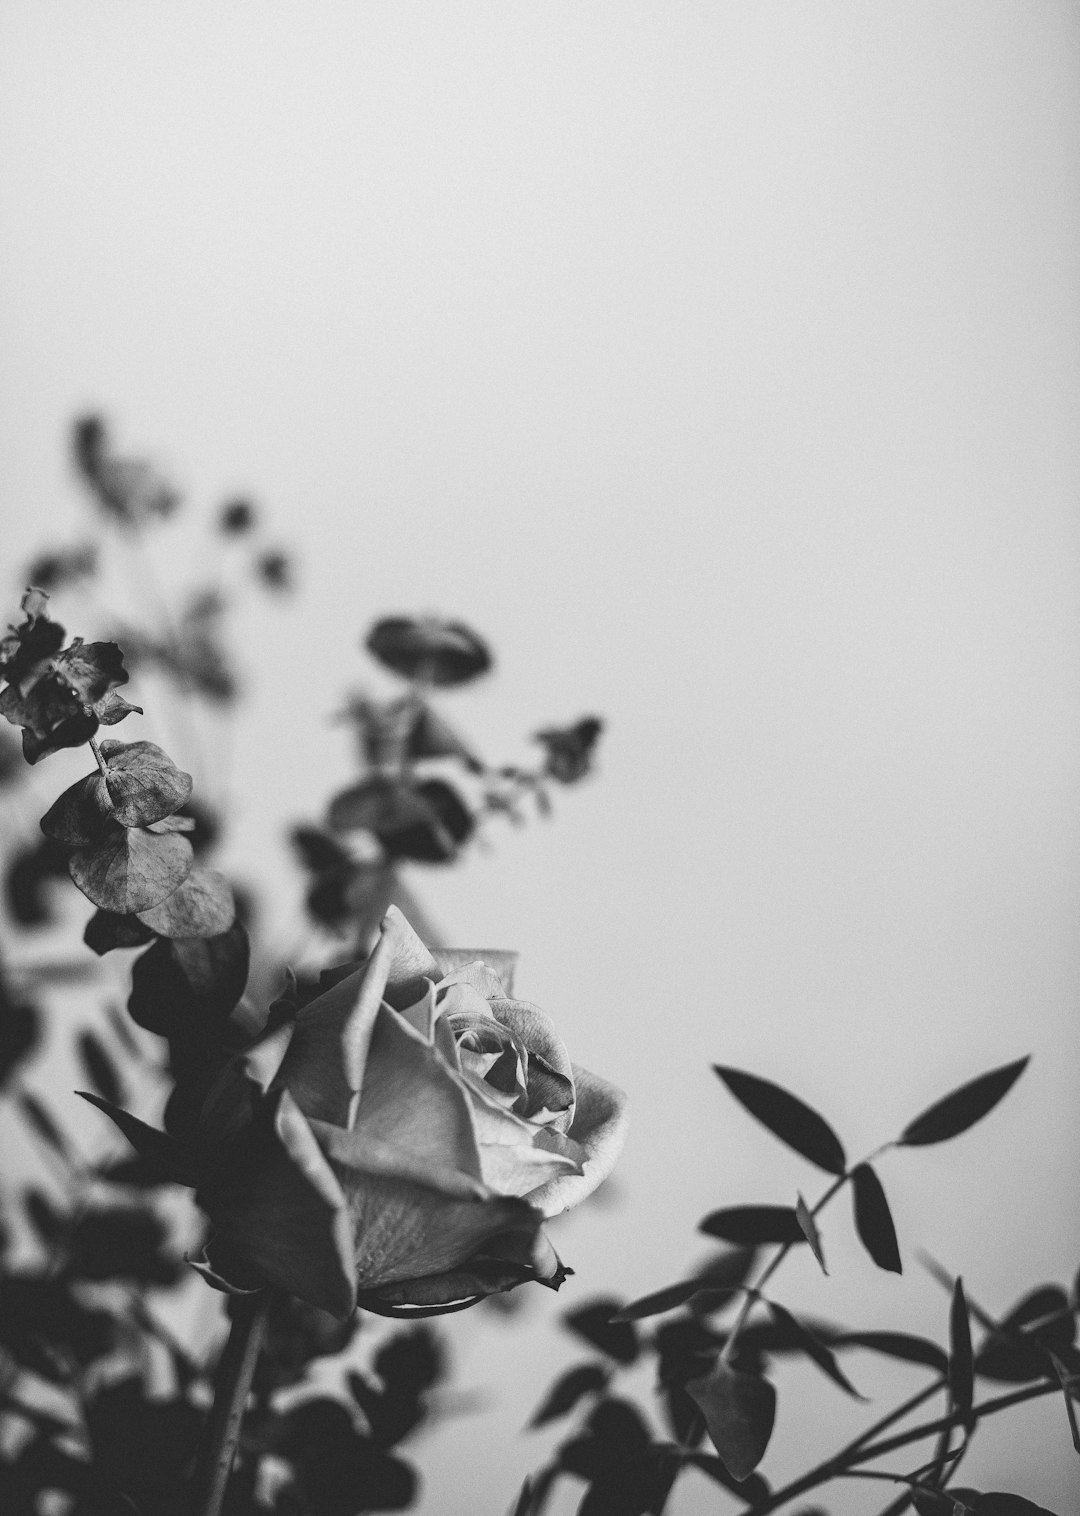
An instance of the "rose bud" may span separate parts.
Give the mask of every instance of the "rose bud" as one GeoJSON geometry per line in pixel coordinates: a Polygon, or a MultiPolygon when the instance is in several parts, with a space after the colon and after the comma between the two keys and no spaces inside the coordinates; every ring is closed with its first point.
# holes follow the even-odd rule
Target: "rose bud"
{"type": "Polygon", "coordinates": [[[542,1222],[586,1198],[610,1172],[626,1135],[625,1096],[610,1083],[570,1062],[563,1042],[542,1010],[507,996],[513,955],[427,950],[399,911],[390,909],[372,955],[363,964],[329,972],[330,987],[226,1063],[203,1100],[195,1131],[197,1199],[214,1225],[201,1270],[219,1287],[244,1290],[272,1284],[341,1318],[359,1305],[388,1314],[455,1309],[530,1279],[557,1287],[566,1274],[542,1230],[542,1222]]]}

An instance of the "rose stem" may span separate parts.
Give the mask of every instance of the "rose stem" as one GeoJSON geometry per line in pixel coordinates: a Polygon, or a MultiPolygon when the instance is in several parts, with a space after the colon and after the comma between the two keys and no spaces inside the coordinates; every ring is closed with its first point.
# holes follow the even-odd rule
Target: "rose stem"
{"type": "Polygon", "coordinates": [[[239,1299],[234,1309],[232,1328],[216,1372],[214,1401],[198,1455],[189,1508],[190,1516],[219,1516],[239,1439],[243,1417],[255,1367],[264,1336],[271,1300],[269,1289],[239,1299]]]}
{"type": "Polygon", "coordinates": [[[92,736],[88,741],[98,766],[99,770],[102,775],[106,775],[108,772],[107,766],[104,760],[97,742],[92,736]]]}

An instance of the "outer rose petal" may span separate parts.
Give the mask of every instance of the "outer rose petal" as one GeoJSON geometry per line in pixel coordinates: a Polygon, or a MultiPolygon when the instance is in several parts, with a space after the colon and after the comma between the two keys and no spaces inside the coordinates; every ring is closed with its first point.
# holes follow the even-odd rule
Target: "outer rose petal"
{"type": "Polygon", "coordinates": [[[575,1117],[568,1135],[583,1151],[582,1174],[556,1177],[525,1196],[528,1202],[549,1218],[583,1201],[610,1173],[624,1144],[628,1122],[627,1097],[619,1088],[582,1067],[574,1065],[573,1072],[577,1094],[575,1117]]]}
{"type": "Polygon", "coordinates": [[[465,970],[471,983],[485,995],[512,996],[516,965],[520,954],[514,951],[490,949],[465,949],[433,948],[432,953],[437,965],[439,974],[445,977],[457,977],[458,971],[465,970]],[[492,974],[498,982],[498,988],[489,988],[492,974]],[[479,975],[473,971],[479,968],[485,972],[479,975]]]}
{"type": "Polygon", "coordinates": [[[441,976],[435,960],[401,911],[391,904],[381,924],[381,941],[390,941],[391,953],[385,997],[390,1004],[399,1009],[414,1003],[425,990],[424,980],[436,980],[441,976]]]}
{"type": "Polygon", "coordinates": [[[286,1089],[268,1101],[253,1127],[237,1142],[223,1150],[215,1166],[208,1165],[196,1199],[214,1223],[216,1234],[227,1249],[246,1260],[264,1279],[343,1319],[355,1307],[354,1244],[345,1196],[308,1123],[286,1089]]]}
{"type": "Polygon", "coordinates": [[[350,1124],[361,1085],[368,1048],[383,995],[393,954],[393,945],[384,933],[367,963],[299,1010],[292,1037],[274,1082],[287,1087],[306,1116],[345,1127],[350,1124]]]}
{"type": "Polygon", "coordinates": [[[491,1238],[507,1231],[536,1232],[543,1218],[522,1200],[493,1194],[470,1176],[446,1169],[431,1172],[399,1160],[393,1150],[380,1145],[354,1142],[354,1134],[317,1122],[314,1129],[345,1193],[356,1236],[355,1273],[358,1287],[363,1290],[457,1268],[491,1238]]]}
{"type": "Polygon", "coordinates": [[[480,1179],[481,1168],[468,1101],[458,1076],[448,1067],[440,1052],[388,1005],[379,1007],[369,1048],[356,1116],[351,1131],[356,1140],[355,1150],[361,1153],[365,1144],[375,1141],[393,1148],[403,1161],[433,1169],[451,1168],[480,1179]]]}

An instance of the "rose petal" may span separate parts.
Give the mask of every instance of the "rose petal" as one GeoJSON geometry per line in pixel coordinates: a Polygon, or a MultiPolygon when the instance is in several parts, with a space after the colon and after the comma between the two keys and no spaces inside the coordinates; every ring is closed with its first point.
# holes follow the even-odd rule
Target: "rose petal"
{"type": "Polygon", "coordinates": [[[624,1144],[628,1122],[627,1099],[624,1093],[614,1085],[576,1064],[573,1070],[577,1095],[575,1117],[567,1135],[583,1149],[583,1173],[579,1176],[568,1175],[554,1178],[526,1196],[530,1203],[549,1218],[586,1199],[610,1173],[624,1144]]]}
{"type": "Polygon", "coordinates": [[[497,1021],[514,1032],[524,1043],[530,1054],[528,1085],[529,1096],[523,1114],[535,1119],[542,1110],[551,1113],[545,1118],[559,1130],[568,1131],[573,1123],[575,1091],[572,1066],[567,1048],[550,1018],[538,1007],[527,1002],[505,999],[491,1001],[492,1013],[497,1021]]]}
{"type": "Polygon", "coordinates": [[[347,1127],[352,1123],[369,1046],[395,947],[385,932],[365,965],[299,1010],[293,1035],[277,1076],[277,1082],[287,1087],[306,1116],[347,1127]]]}
{"type": "Polygon", "coordinates": [[[378,1011],[369,1047],[356,1115],[350,1134],[350,1152],[375,1142],[387,1144],[406,1162],[433,1168],[450,1168],[480,1179],[481,1169],[468,1100],[457,1076],[447,1066],[437,1049],[385,1003],[378,1011]]]}
{"type": "Polygon", "coordinates": [[[381,941],[389,942],[391,955],[384,998],[396,1008],[414,1003],[424,991],[424,979],[438,980],[439,972],[435,960],[399,908],[391,904],[381,923],[381,941]]]}
{"type": "Polygon", "coordinates": [[[394,1151],[374,1143],[355,1144],[352,1135],[326,1123],[312,1124],[346,1196],[356,1239],[355,1273],[359,1289],[373,1289],[405,1279],[443,1273],[470,1258],[490,1237],[509,1230],[536,1230],[541,1217],[520,1199],[491,1195],[472,1176],[447,1169],[427,1172],[398,1158],[394,1151]]]}
{"type": "Polygon", "coordinates": [[[487,999],[469,983],[455,981],[441,981],[435,985],[439,1015],[448,1018],[465,1018],[490,1021],[494,1019],[487,999]]]}
{"type": "Polygon", "coordinates": [[[571,1158],[536,1146],[526,1145],[512,1146],[493,1144],[481,1147],[481,1162],[484,1182],[499,1194],[522,1197],[529,1196],[546,1182],[564,1176],[581,1175],[583,1167],[571,1158]]]}
{"type": "MultiPolygon", "coordinates": [[[[442,984],[458,983],[470,985],[486,999],[506,997],[509,992],[496,968],[481,955],[473,955],[466,950],[432,949],[432,953],[442,977],[442,984]]],[[[501,958],[517,957],[509,954],[496,954],[501,958]]]]}
{"type": "Polygon", "coordinates": [[[400,1013],[404,1020],[410,1025],[429,1043],[433,1040],[434,1025],[437,1014],[434,982],[426,979],[424,995],[412,1005],[401,1008],[400,1013]]]}
{"type": "Polygon", "coordinates": [[[198,1189],[197,1200],[213,1221],[221,1242],[255,1269],[262,1278],[343,1319],[355,1306],[354,1244],[346,1198],[305,1117],[286,1089],[269,1098],[254,1127],[230,1148],[223,1148],[198,1189]]]}

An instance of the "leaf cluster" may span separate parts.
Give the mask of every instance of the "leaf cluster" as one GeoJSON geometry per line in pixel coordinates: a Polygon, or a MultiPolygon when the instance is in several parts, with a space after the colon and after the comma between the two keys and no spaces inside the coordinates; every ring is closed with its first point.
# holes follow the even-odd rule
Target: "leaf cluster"
{"type": "MultiPolygon", "coordinates": [[[[896,1479],[907,1492],[889,1513],[913,1503],[918,1513],[995,1512],[1016,1516],[1039,1509],[1018,1496],[950,1487],[957,1465],[982,1419],[1002,1407],[976,1393],[993,1382],[1022,1386],[1017,1399],[1050,1392],[1063,1395],[1072,1440],[1080,1453],[1074,1402],[1080,1395],[1080,1356],[1076,1343],[1078,1300],[1059,1285],[1040,1285],[997,1320],[970,1301],[960,1280],[944,1277],[951,1301],[943,1343],[899,1331],[861,1330],[799,1316],[765,1291],[788,1251],[806,1244],[825,1267],[818,1215],[843,1187],[851,1190],[854,1231],[874,1265],[895,1274],[902,1270],[900,1245],[875,1158],[852,1164],[832,1126],[803,1100],[770,1081],[724,1065],[714,1070],[731,1095],[774,1135],[832,1179],[818,1203],[730,1205],[706,1214],[699,1230],[726,1245],[687,1277],[627,1304],[602,1297],[565,1317],[566,1326],[600,1355],[571,1365],[552,1385],[533,1416],[537,1427],[579,1412],[584,1419],[521,1493],[515,1511],[521,1516],[540,1516],[556,1481],[570,1475],[587,1484],[578,1512],[628,1516],[662,1512],[674,1481],[690,1467],[740,1496],[748,1512],[770,1512],[841,1475],[896,1479]],[[778,1491],[758,1471],[771,1439],[779,1399],[773,1365],[792,1355],[811,1363],[840,1393],[862,1400],[840,1359],[855,1350],[905,1362],[924,1370],[926,1383],[907,1411],[938,1395],[945,1408],[935,1421],[886,1441],[878,1435],[898,1417],[888,1415],[847,1449],[778,1491]],[[617,1393],[617,1377],[644,1358],[654,1359],[659,1409],[668,1435],[655,1434],[641,1414],[617,1393]],[[892,1476],[863,1470],[863,1462],[937,1437],[931,1458],[892,1476]]],[[[934,1102],[879,1151],[925,1146],[957,1138],[995,1107],[1023,1072],[1028,1060],[1020,1059],[975,1078],[934,1102]]]]}

